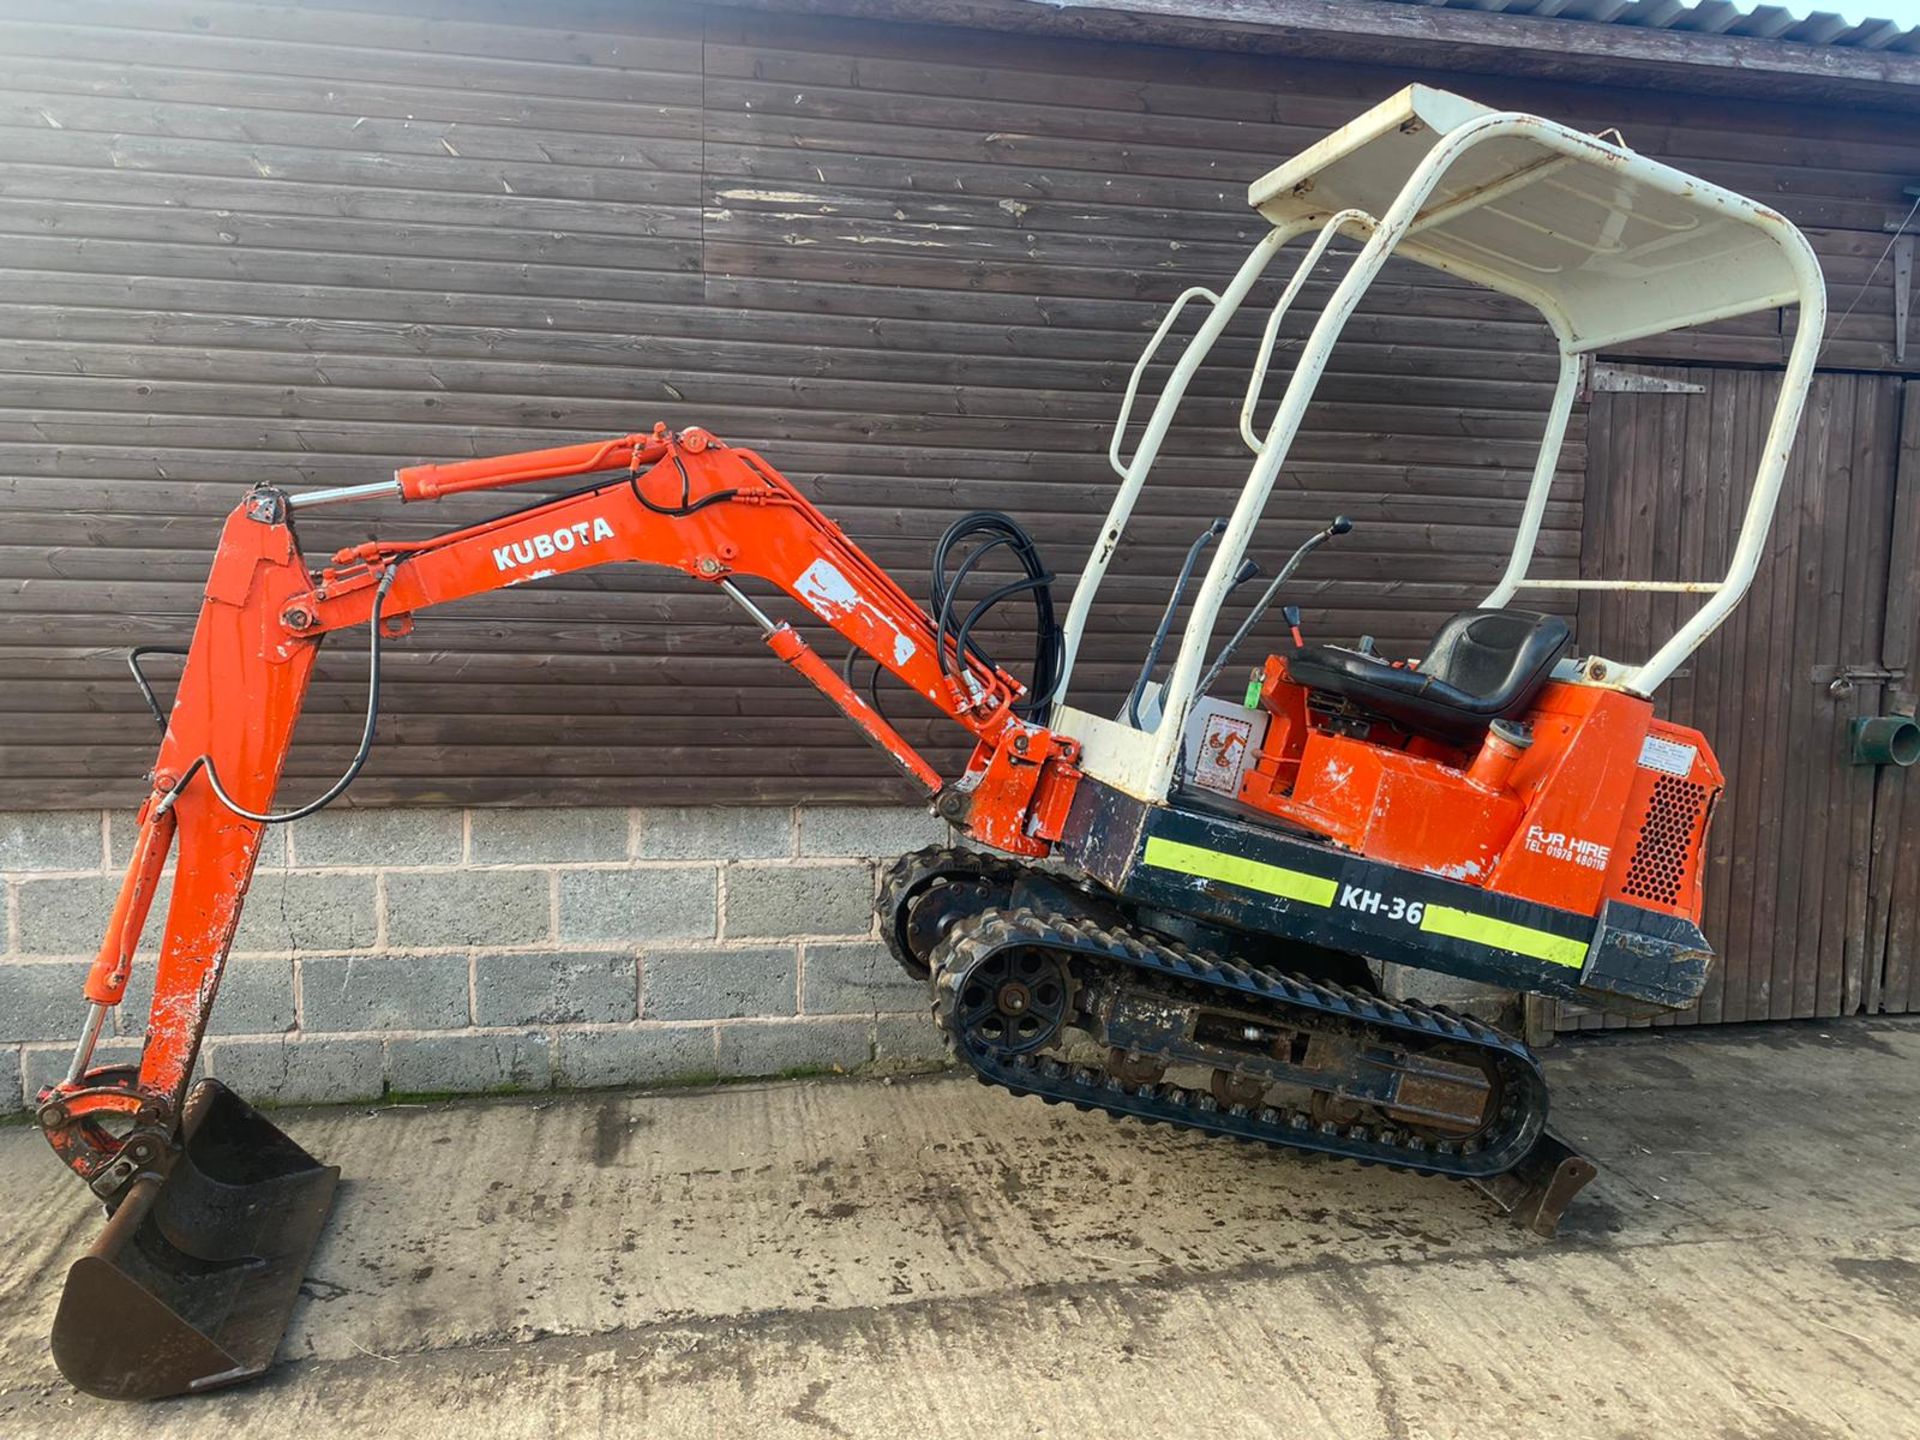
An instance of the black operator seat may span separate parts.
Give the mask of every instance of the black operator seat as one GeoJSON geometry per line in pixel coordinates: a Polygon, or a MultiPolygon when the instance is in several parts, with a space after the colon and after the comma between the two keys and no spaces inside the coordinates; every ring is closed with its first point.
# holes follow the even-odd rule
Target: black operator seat
{"type": "Polygon", "coordinates": [[[1454,744],[1478,744],[1492,720],[1516,718],[1529,708],[1572,642],[1571,630],[1560,617],[1511,610],[1470,610],[1454,615],[1441,625],[1419,669],[1397,668],[1376,656],[1325,644],[1304,647],[1287,660],[1291,679],[1314,690],[1340,696],[1412,733],[1454,744]]]}

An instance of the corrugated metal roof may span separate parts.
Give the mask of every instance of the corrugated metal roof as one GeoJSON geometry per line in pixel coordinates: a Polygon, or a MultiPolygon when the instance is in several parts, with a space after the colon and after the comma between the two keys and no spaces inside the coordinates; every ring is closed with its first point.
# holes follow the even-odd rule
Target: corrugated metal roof
{"type": "Polygon", "coordinates": [[[1702,0],[1695,5],[1679,0],[1380,0],[1387,3],[1585,22],[1636,28],[1792,42],[1816,46],[1920,53],[1920,27],[1885,19],[1869,19],[1857,22],[1827,11],[1798,15],[1779,5],[1742,6],[1730,0],[1702,0]]]}

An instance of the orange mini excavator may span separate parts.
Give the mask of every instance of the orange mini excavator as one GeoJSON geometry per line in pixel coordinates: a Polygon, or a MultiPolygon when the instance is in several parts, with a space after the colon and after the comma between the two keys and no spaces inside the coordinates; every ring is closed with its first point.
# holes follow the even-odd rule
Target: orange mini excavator
{"type": "Polygon", "coordinates": [[[1544,1234],[1594,1168],[1550,1135],[1541,1067],[1519,1040],[1447,1010],[1380,994],[1372,964],[1384,961],[1642,1013],[1687,1006],[1701,991],[1712,956],[1699,928],[1702,847],[1722,776],[1702,735],[1655,719],[1650,696],[1738,602],[1757,566],[1824,322],[1824,289],[1806,242],[1780,215],[1602,139],[1416,86],[1385,102],[1252,185],[1251,202],[1271,226],[1223,291],[1182,294],[1136,367],[1110,452],[1121,483],[1063,622],[1026,533],[997,513],[965,516],[943,542],[930,606],[922,608],[760,456],[692,428],[400,471],[390,481],[300,494],[256,485],[226,520],[172,705],[164,711],[131,659],[164,733],[124,884],[86,988],[87,1019],[67,1077],[39,1096],[39,1127],[112,1218],[70,1273],[52,1337],[58,1365],[83,1390],[133,1399],[212,1388],[257,1374],[270,1364],[338,1177],[216,1081],[189,1084],[265,828],[311,814],[351,784],[374,739],[382,653],[427,606],[618,561],[668,567],[735,600],[778,656],[825,695],[975,844],[904,856],[885,877],[880,921],[899,962],[929,982],[933,1014],[960,1063],[1013,1093],[1305,1152],[1470,1180],[1544,1234]],[[1215,644],[1230,592],[1251,576],[1244,551],[1345,320],[1393,254],[1461,275],[1537,308],[1558,342],[1559,380],[1505,574],[1478,607],[1446,620],[1418,661],[1300,640],[1297,612],[1283,606],[1293,643],[1256,666],[1230,663],[1305,554],[1351,528],[1340,518],[1307,539],[1215,644]],[[1670,329],[1791,304],[1802,313],[1729,574],[1716,581],[1567,580],[1532,576],[1529,565],[1586,354],[1670,329]],[[1120,713],[1099,715],[1071,704],[1073,661],[1104,574],[1193,374],[1276,255],[1297,238],[1305,253],[1272,305],[1240,418],[1253,463],[1234,510],[1200,533],[1120,713]],[[365,635],[370,673],[364,737],[344,777],[313,802],[275,813],[276,788],[321,642],[335,631],[365,635]],[[580,488],[429,541],[363,543],[316,567],[302,553],[297,524],[305,509],[383,497],[411,501],[571,478],[580,488]],[[1577,656],[1565,621],[1508,605],[1520,591],[1608,586],[1697,593],[1700,608],[1646,660],[1577,656]],[[976,741],[962,773],[944,778],[791,625],[771,618],[747,592],[754,582],[783,593],[976,741]],[[138,1065],[93,1066],[102,1021],[122,999],[167,855],[178,857],[138,1065]],[[1253,424],[1280,320],[1336,235],[1358,242],[1268,423],[1253,424]],[[987,607],[1023,594],[1036,606],[1038,644],[1025,682],[981,652],[972,635],[987,607]],[[1179,312],[1199,299],[1203,315],[1124,457],[1138,383],[1179,312]],[[978,557],[1004,548],[1023,573],[970,606],[955,598],[978,557]],[[1163,681],[1157,661],[1183,603],[1189,618],[1163,681]],[[971,546],[948,582],[944,555],[971,546]]]}

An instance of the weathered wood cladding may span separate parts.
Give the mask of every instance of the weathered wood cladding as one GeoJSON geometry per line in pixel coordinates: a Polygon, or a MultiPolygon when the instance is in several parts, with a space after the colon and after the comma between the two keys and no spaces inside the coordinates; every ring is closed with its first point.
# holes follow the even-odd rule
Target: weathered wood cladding
{"type": "MultiPolygon", "coordinates": [[[[1106,439],[1134,354],[1179,289],[1224,278],[1259,233],[1244,183],[1410,78],[1384,70],[666,5],[515,7],[493,4],[346,7],[12,2],[0,21],[0,805],[86,805],[135,796],[153,734],[117,652],[185,635],[218,521],[244,483],[351,484],[417,459],[458,457],[670,420],[760,447],[916,590],[937,533],[966,509],[1001,508],[1029,523],[1067,588],[1111,494],[1106,439]]],[[[845,724],[775,664],[722,598],[668,577],[611,569],[432,611],[390,656],[382,736],[357,801],[739,800],[897,795],[892,778],[845,724]]],[[[1360,525],[1297,584],[1311,631],[1411,648],[1497,574],[1552,380],[1542,327],[1497,298],[1409,268],[1394,270],[1352,324],[1256,544],[1269,561],[1337,510],[1360,525]]],[[[1867,114],[1431,74],[1419,77],[1600,128],[1778,205],[1812,232],[1843,310],[1884,245],[1885,215],[1920,165],[1920,146],[1867,114]]],[[[1233,421],[1258,319],[1249,314],[1200,384],[1106,590],[1078,674],[1082,702],[1116,703],[1192,534],[1227,505],[1246,469],[1233,421]]],[[[289,772],[289,793],[338,770],[359,728],[360,660],[351,636],[329,650],[289,772]]],[[[379,533],[416,538],[499,510],[498,499],[316,512],[301,527],[312,555],[379,533]]],[[[1882,268],[1834,339],[1826,363],[1870,370],[1892,364],[1890,272],[1882,268]]],[[[1649,347],[1644,357],[1777,365],[1784,341],[1770,316],[1649,347]]],[[[1571,575],[1579,562],[1585,419],[1577,415],[1541,545],[1542,568],[1571,575]]],[[[943,726],[905,717],[902,728],[945,766],[959,757],[943,726]]],[[[1287,325],[1295,342],[1344,261],[1336,253],[1287,325]]],[[[986,639],[1020,655],[1018,620],[986,639]]]]}

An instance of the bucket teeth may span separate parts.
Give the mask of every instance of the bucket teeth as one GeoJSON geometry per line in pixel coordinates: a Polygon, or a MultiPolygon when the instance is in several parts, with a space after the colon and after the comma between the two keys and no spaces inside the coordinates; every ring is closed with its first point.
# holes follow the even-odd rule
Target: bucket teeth
{"type": "Polygon", "coordinates": [[[260,1374],[273,1360],[332,1202],[339,1170],[320,1163],[259,1113],[216,1081],[203,1081],[189,1098],[182,1124],[180,1153],[167,1175],[143,1174],[131,1183],[93,1248],[70,1268],[53,1328],[52,1353],[63,1375],[79,1389],[109,1399],[151,1399],[223,1386],[260,1374]]]}

